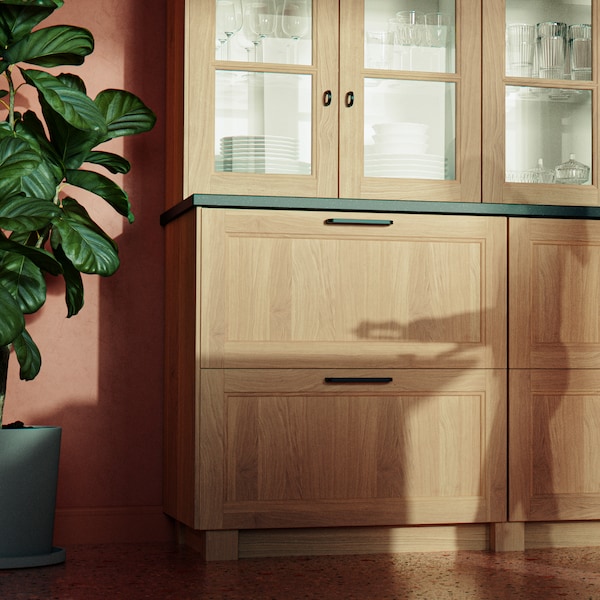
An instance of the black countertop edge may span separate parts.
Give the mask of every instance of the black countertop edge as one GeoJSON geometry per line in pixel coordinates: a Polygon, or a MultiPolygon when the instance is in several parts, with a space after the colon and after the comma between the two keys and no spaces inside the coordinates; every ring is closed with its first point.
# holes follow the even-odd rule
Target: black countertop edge
{"type": "Polygon", "coordinates": [[[160,222],[163,226],[195,207],[216,208],[289,210],[339,211],[384,213],[405,213],[486,216],[559,218],[568,219],[600,219],[600,207],[514,204],[445,202],[431,201],[377,200],[330,198],[318,198],[270,196],[247,196],[194,194],[163,213],[160,218],[160,222]]]}

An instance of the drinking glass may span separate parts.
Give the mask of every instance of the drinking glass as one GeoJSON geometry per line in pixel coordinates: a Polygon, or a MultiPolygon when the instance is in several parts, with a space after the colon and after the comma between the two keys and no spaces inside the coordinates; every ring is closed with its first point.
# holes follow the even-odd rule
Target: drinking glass
{"type": "Polygon", "coordinates": [[[558,22],[543,22],[537,24],[537,34],[539,73],[539,78],[563,79],[565,72],[566,48],[567,39],[566,35],[567,31],[567,27],[566,23],[558,22]]]}
{"type": "Polygon", "coordinates": [[[439,12],[427,13],[425,16],[425,39],[428,46],[435,47],[446,47],[450,30],[453,24],[450,15],[439,12]]]}
{"type": "Polygon", "coordinates": [[[569,43],[570,55],[571,79],[576,80],[592,80],[592,28],[590,24],[574,24],[569,26],[569,43]]]}
{"type": "Polygon", "coordinates": [[[241,0],[216,0],[216,14],[217,38],[220,44],[220,50],[226,49],[226,59],[230,61],[231,53],[231,46],[230,42],[231,38],[241,30],[243,20],[241,4],[241,0]]]}
{"type": "Polygon", "coordinates": [[[506,35],[508,63],[507,66],[507,74],[510,76],[523,77],[532,77],[535,53],[535,26],[523,23],[512,23],[507,26],[506,35]]]}
{"type": "Polygon", "coordinates": [[[276,24],[276,9],[274,0],[264,0],[260,2],[251,2],[247,4],[244,14],[244,26],[249,38],[254,45],[254,56],[255,62],[262,62],[262,44],[263,40],[274,33],[276,24]]]}
{"type": "Polygon", "coordinates": [[[283,33],[293,40],[288,48],[288,52],[287,63],[297,64],[297,48],[299,39],[303,37],[308,33],[309,27],[309,13],[307,4],[307,0],[284,0],[281,16],[281,25],[283,33]]]}
{"type": "Polygon", "coordinates": [[[398,20],[399,31],[398,31],[400,43],[404,45],[413,46],[419,46],[423,44],[423,33],[425,18],[423,13],[415,10],[409,10],[395,13],[398,20]]]}

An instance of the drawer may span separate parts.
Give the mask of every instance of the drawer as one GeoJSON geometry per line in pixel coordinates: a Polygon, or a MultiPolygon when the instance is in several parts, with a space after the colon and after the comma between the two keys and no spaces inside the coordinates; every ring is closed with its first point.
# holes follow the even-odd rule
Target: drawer
{"type": "Polygon", "coordinates": [[[503,368],[506,362],[506,219],[485,217],[291,211],[201,209],[201,272],[199,282],[202,368],[318,368],[322,367],[415,368],[503,368]]]}
{"type": "Polygon", "coordinates": [[[505,371],[499,370],[218,370],[206,369],[201,371],[197,496],[208,501],[200,504],[198,529],[219,529],[486,522],[506,519],[506,393],[505,371]]]}

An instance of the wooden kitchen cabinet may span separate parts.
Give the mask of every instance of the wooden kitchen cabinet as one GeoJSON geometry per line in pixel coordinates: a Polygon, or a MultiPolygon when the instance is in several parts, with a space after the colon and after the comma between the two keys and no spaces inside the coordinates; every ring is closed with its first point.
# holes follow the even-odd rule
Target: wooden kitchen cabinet
{"type": "Polygon", "coordinates": [[[200,363],[203,368],[317,368],[326,367],[413,368],[502,368],[506,366],[505,301],[506,219],[475,217],[297,211],[203,209],[198,212],[198,256],[203,257],[199,288],[210,292],[202,294],[200,305],[200,363]]]}
{"type": "Polygon", "coordinates": [[[245,26],[215,53],[217,3],[198,0],[177,0],[169,6],[169,106],[178,127],[169,128],[167,145],[171,165],[168,207],[195,193],[456,201],[481,202],[481,0],[431,1],[419,5],[419,13],[442,11],[448,22],[436,30],[443,42],[430,41],[428,34],[435,29],[418,24],[418,39],[399,45],[388,39],[389,63],[373,64],[367,30],[387,31],[400,7],[372,0],[322,0],[310,3],[310,26],[294,46],[295,58],[291,60],[289,40],[282,30],[281,1],[276,2],[276,28],[253,46],[245,26]]]}
{"type": "Polygon", "coordinates": [[[506,514],[505,409],[505,374],[503,370],[419,369],[396,370],[334,369],[207,369],[200,371],[199,436],[197,498],[214,498],[206,511],[201,504],[193,522],[196,529],[247,529],[487,522],[504,520],[506,514]]]}
{"type": "MultiPolygon", "coordinates": [[[[596,0],[549,0],[532,4],[513,0],[486,2],[480,0],[432,1],[413,6],[420,13],[440,11],[449,19],[442,63],[432,67],[431,58],[436,56],[427,25],[418,25],[422,40],[403,43],[393,22],[396,9],[375,0],[324,0],[310,3],[310,26],[296,45],[297,59],[290,59],[291,46],[280,24],[257,45],[261,57],[253,56],[244,27],[229,40],[230,57],[215,48],[216,1],[178,0],[169,7],[169,105],[175,126],[166,134],[170,168],[167,208],[195,193],[253,195],[598,206],[600,202],[596,173],[600,137],[598,132],[597,53],[594,46],[589,79],[571,79],[568,50],[562,79],[541,78],[538,69],[529,75],[514,72],[507,44],[507,28],[517,23],[564,22],[566,26],[583,23],[597,30],[600,26],[596,0]],[[590,170],[582,183],[558,183],[554,168],[572,158],[590,170]],[[371,34],[384,33],[393,28],[396,44],[387,39],[387,61],[373,63],[371,34]]],[[[278,1],[275,22],[282,22],[278,1]]]]}
{"type": "Polygon", "coordinates": [[[509,340],[509,443],[510,519],[514,521],[556,521],[600,519],[600,492],[597,463],[600,452],[599,420],[600,416],[600,311],[598,307],[598,293],[600,289],[600,222],[580,220],[510,219],[509,340]]]}
{"type": "MultiPolygon", "coordinates": [[[[598,477],[600,456],[600,369],[511,369],[509,376],[509,423],[509,478],[510,484],[509,517],[511,521],[579,521],[600,519],[600,482],[598,477]]],[[[588,543],[595,544],[596,540],[591,536],[588,543]]]]}
{"type": "Polygon", "coordinates": [[[301,211],[202,209],[185,213],[167,225],[167,313],[165,432],[165,511],[193,531],[229,532],[241,529],[463,523],[485,523],[506,519],[506,316],[505,307],[506,219],[493,218],[384,214],[301,211]]]}
{"type": "Polygon", "coordinates": [[[600,222],[592,220],[568,219],[513,219],[509,220],[510,285],[509,366],[515,369],[599,369],[598,357],[600,352],[600,312],[597,307],[600,287],[600,222]]]}
{"type": "MultiPolygon", "coordinates": [[[[529,3],[518,0],[483,2],[483,62],[482,81],[483,91],[482,198],[484,202],[585,206],[598,206],[600,202],[597,174],[597,161],[599,154],[598,118],[599,114],[597,32],[600,27],[599,6],[597,0],[546,0],[542,2],[529,3]],[[564,33],[565,58],[559,77],[546,77],[549,70],[542,69],[540,30],[535,27],[546,22],[556,22],[564,33]],[[530,26],[531,42],[535,49],[530,70],[519,64],[509,42],[510,27],[530,26]],[[574,54],[570,37],[580,35],[570,28],[579,24],[591,27],[590,39],[585,54],[590,68],[583,77],[572,69],[570,56],[574,54]],[[573,172],[569,178],[558,177],[555,168],[571,159],[588,170],[579,182],[573,172]]],[[[523,48],[527,38],[523,36],[520,43],[523,48]]]]}

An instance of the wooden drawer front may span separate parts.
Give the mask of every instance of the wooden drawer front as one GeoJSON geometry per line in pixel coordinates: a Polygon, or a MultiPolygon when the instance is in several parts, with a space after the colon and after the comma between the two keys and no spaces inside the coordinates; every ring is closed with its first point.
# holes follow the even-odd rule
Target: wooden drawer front
{"type": "Polygon", "coordinates": [[[510,322],[510,366],[517,368],[600,368],[600,304],[598,300],[600,293],[600,222],[579,220],[533,219],[509,219],[510,235],[510,302],[509,306],[510,322]]]}
{"type": "Polygon", "coordinates": [[[278,211],[202,209],[202,366],[214,368],[282,367],[463,368],[500,368],[506,365],[506,311],[505,306],[506,220],[499,218],[278,211]],[[390,220],[392,225],[326,225],[326,219],[390,220]]]}
{"type": "Polygon", "coordinates": [[[571,370],[540,371],[516,370],[509,373],[510,391],[509,410],[510,520],[544,521],[600,519],[600,370],[571,370]]]}
{"type": "Polygon", "coordinates": [[[408,370],[404,371],[236,370],[202,370],[201,440],[220,440],[220,444],[201,443],[199,497],[215,496],[214,518],[208,527],[239,528],[480,522],[506,519],[506,459],[505,372],[501,370],[408,370]],[[367,377],[392,378],[389,383],[324,383],[325,378],[367,377]]]}

